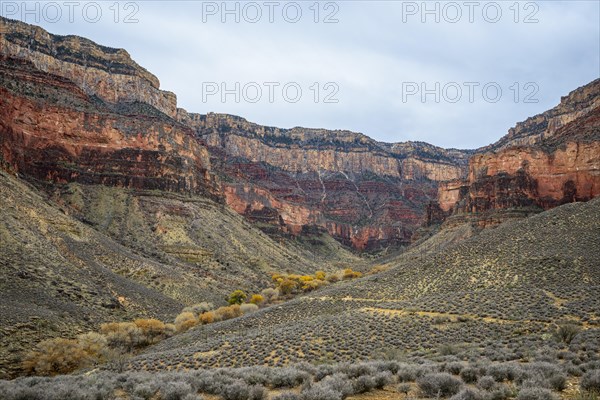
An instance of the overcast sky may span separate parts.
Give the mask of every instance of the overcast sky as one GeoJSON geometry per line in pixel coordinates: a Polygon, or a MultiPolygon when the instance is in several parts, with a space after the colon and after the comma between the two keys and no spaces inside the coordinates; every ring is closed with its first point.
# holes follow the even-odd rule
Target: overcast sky
{"type": "Polygon", "coordinates": [[[392,142],[419,140],[445,147],[476,148],[495,141],[517,122],[555,106],[562,96],[600,76],[600,2],[594,1],[557,1],[437,2],[375,1],[299,2],[202,2],[198,1],[168,2],[151,1],[121,2],[116,8],[113,1],[99,2],[103,14],[97,17],[96,6],[80,2],[69,21],[69,5],[60,1],[44,8],[47,3],[28,4],[34,11],[24,16],[21,2],[2,1],[0,13],[32,24],[39,15],[39,24],[52,33],[84,36],[104,45],[125,48],[137,62],[159,78],[163,89],[176,92],[179,105],[191,112],[206,113],[212,111],[239,115],[257,123],[288,128],[298,126],[359,131],[380,141],[392,142]],[[223,86],[230,91],[222,98],[223,86]]]}

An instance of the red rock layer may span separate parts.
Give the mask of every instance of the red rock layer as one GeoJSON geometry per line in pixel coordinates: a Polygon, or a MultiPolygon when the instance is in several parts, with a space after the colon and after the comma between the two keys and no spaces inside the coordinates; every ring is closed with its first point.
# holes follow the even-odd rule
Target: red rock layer
{"type": "Polygon", "coordinates": [[[206,147],[194,136],[190,129],[168,118],[160,113],[145,113],[143,107],[136,109],[132,104],[124,111],[113,107],[85,93],[74,83],[58,76],[39,71],[31,63],[19,60],[0,58],[0,153],[3,163],[18,173],[41,180],[55,182],[78,182],[138,188],[188,192],[214,192],[214,184],[209,173],[210,161],[206,147]]]}
{"type": "MultiPolygon", "coordinates": [[[[586,201],[600,195],[600,80],[596,80],[565,97],[557,108],[533,118],[540,121],[550,115],[543,124],[545,134],[529,139],[525,136],[520,137],[519,143],[532,143],[525,145],[501,145],[498,150],[474,155],[469,162],[469,172],[466,180],[455,180],[441,184],[438,193],[439,208],[447,214],[479,214],[526,207],[550,208],[573,201],[586,201]],[[556,109],[570,111],[558,117],[556,109]],[[556,122],[557,118],[567,122],[561,125],[556,122]]],[[[501,222],[502,218],[495,218],[495,222],[501,222]]],[[[508,140],[504,137],[501,142],[508,140]]]]}

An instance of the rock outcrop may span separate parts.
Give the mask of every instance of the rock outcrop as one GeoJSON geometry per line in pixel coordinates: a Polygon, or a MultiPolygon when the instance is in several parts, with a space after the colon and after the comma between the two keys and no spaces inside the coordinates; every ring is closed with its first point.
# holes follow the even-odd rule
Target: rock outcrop
{"type": "MultiPolygon", "coordinates": [[[[507,136],[472,157],[469,162],[468,179],[448,181],[440,185],[438,196],[439,207],[446,213],[456,216],[483,216],[479,225],[488,225],[490,213],[526,208],[548,209],[566,203],[577,201],[586,201],[600,195],[600,79],[574,91],[562,99],[558,106],[540,115],[533,117],[511,129],[507,136]]],[[[502,218],[492,218],[495,223],[502,222],[502,218]]]]}
{"type": "Polygon", "coordinates": [[[39,27],[0,17],[0,55],[9,58],[15,58],[28,61],[41,71],[68,79],[76,84],[88,95],[96,95],[108,103],[131,102],[141,102],[150,105],[171,117],[176,115],[176,95],[159,89],[159,80],[153,75],[133,61],[127,51],[102,46],[82,37],[74,36],[60,36],[51,34],[39,27]]]}
{"type": "Polygon", "coordinates": [[[465,176],[469,151],[447,150],[419,142],[389,144],[377,142],[359,133],[300,128],[283,129],[258,125],[239,117],[221,114],[193,114],[180,109],[177,114],[179,121],[194,128],[198,137],[208,144],[215,170],[220,174],[226,201],[231,207],[270,230],[274,227],[287,234],[298,235],[309,226],[320,226],[341,242],[358,250],[367,250],[410,243],[413,232],[424,222],[426,215],[425,206],[435,195],[438,182],[465,176]]]}
{"type": "Polygon", "coordinates": [[[143,189],[156,189],[169,191],[217,194],[217,187],[210,173],[210,163],[207,149],[193,134],[192,130],[142,103],[110,104],[88,94],[72,81],[37,69],[31,62],[19,59],[0,57],[0,156],[2,163],[20,175],[51,183],[75,182],[143,189]]]}

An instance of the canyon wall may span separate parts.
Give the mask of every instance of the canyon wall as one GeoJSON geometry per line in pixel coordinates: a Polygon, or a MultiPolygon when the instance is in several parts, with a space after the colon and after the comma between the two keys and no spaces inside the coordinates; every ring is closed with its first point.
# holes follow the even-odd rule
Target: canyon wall
{"type": "Polygon", "coordinates": [[[209,146],[215,170],[221,175],[227,204],[254,221],[276,227],[283,232],[295,235],[300,234],[307,227],[315,225],[325,229],[335,238],[347,245],[360,250],[368,250],[408,244],[415,230],[424,222],[426,205],[435,195],[438,183],[447,179],[455,179],[466,176],[469,151],[447,150],[419,142],[389,144],[377,142],[359,133],[301,128],[283,129],[258,125],[239,117],[222,114],[193,114],[180,109],[177,114],[179,121],[194,128],[197,135],[209,146]]]}
{"type": "Polygon", "coordinates": [[[0,55],[9,58],[15,58],[29,61],[40,71],[66,78],[73,82],[89,95],[95,95],[110,103],[129,102],[142,102],[150,105],[171,117],[176,115],[176,95],[159,89],[159,80],[153,75],[133,61],[127,51],[99,45],[87,39],[75,36],[61,36],[51,34],[41,28],[13,20],[0,17],[0,55]]]}
{"type": "Polygon", "coordinates": [[[0,57],[0,161],[10,169],[21,175],[50,183],[76,182],[144,189],[156,189],[181,192],[215,193],[215,183],[210,173],[210,161],[207,149],[193,134],[189,128],[165,117],[162,113],[148,113],[141,107],[115,108],[87,94],[72,82],[61,77],[40,71],[33,64],[23,60],[0,57]]]}
{"type": "MultiPolygon", "coordinates": [[[[589,200],[600,195],[600,80],[596,80],[562,98],[560,104],[551,110],[531,118],[511,129],[508,135],[495,144],[487,147],[470,159],[467,179],[447,182],[440,185],[438,193],[438,204],[443,211],[454,216],[476,215],[525,208],[548,209],[568,202],[589,200]]],[[[494,218],[495,222],[502,222],[502,218],[494,218]]]]}

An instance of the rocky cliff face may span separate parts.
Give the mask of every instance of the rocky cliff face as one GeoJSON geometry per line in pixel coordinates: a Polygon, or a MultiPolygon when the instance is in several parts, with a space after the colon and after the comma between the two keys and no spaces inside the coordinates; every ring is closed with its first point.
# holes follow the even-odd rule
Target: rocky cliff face
{"type": "Polygon", "coordinates": [[[517,123],[513,128],[509,129],[508,133],[495,143],[483,148],[478,151],[482,152],[493,151],[498,151],[506,148],[518,146],[529,146],[551,138],[564,126],[587,114],[600,106],[600,97],[598,93],[600,90],[600,78],[591,83],[574,90],[566,96],[562,97],[559,105],[545,112],[529,118],[522,122],[517,123]]]}
{"type": "MultiPolygon", "coordinates": [[[[586,201],[600,195],[600,80],[596,80],[562,98],[560,105],[555,108],[519,124],[497,143],[472,157],[469,162],[468,179],[451,181],[441,184],[438,194],[439,207],[447,213],[455,215],[481,215],[514,209],[535,207],[541,209],[547,209],[572,201],[586,201]]],[[[493,218],[494,223],[502,222],[502,218],[493,218]]],[[[481,224],[485,225],[489,219],[487,215],[481,224]]]]}
{"type": "Polygon", "coordinates": [[[284,129],[262,126],[231,115],[215,114],[202,115],[189,113],[181,109],[177,111],[179,121],[194,128],[197,134],[209,147],[215,169],[221,174],[226,201],[234,209],[270,229],[275,227],[282,232],[297,235],[314,225],[324,228],[339,241],[360,250],[366,250],[409,243],[414,230],[424,222],[426,205],[435,195],[438,182],[465,176],[468,151],[446,150],[423,143],[386,144],[377,142],[359,133],[300,128],[284,129]]]}
{"type": "Polygon", "coordinates": [[[210,162],[206,147],[195,137],[190,129],[170,119],[163,114],[142,104],[134,103],[112,105],[87,94],[70,80],[38,70],[31,62],[18,59],[1,57],[0,62],[0,154],[4,164],[17,173],[43,181],[58,183],[76,182],[145,189],[156,189],[181,192],[210,193],[215,191],[215,185],[209,172],[210,162]]]}
{"type": "Polygon", "coordinates": [[[159,80],[153,75],[133,61],[125,50],[111,48],[99,45],[87,39],[75,36],[60,36],[51,34],[41,28],[16,21],[0,17],[0,55],[9,58],[14,58],[28,61],[41,71],[68,79],[73,82],[89,95],[96,95],[108,103],[131,102],[141,102],[150,105],[171,117],[176,115],[176,95],[159,89],[159,80]]]}

